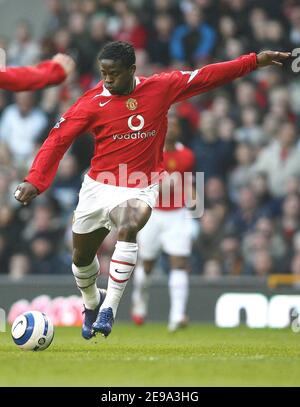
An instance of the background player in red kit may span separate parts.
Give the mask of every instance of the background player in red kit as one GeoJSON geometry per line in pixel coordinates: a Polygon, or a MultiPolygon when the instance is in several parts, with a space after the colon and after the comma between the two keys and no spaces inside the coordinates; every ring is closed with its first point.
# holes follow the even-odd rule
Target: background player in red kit
{"type": "Polygon", "coordinates": [[[192,221],[184,202],[191,202],[192,198],[188,200],[187,194],[193,195],[192,174],[194,169],[195,159],[193,151],[183,145],[179,140],[181,133],[180,123],[178,118],[173,114],[168,116],[168,127],[164,151],[164,165],[167,172],[172,175],[170,181],[167,176],[160,182],[160,193],[158,202],[144,228],[138,233],[139,257],[140,261],[134,272],[134,287],[132,297],[132,319],[138,325],[142,324],[147,315],[149,293],[150,277],[158,257],[162,250],[168,255],[170,268],[169,281],[170,310],[168,327],[170,331],[175,331],[186,323],[186,306],[188,298],[188,259],[191,253],[192,245],[192,221]],[[166,192],[164,197],[161,191],[165,188],[166,192]],[[190,186],[185,184],[190,181],[190,186]]]}
{"type": "Polygon", "coordinates": [[[28,175],[16,190],[18,200],[25,205],[49,187],[55,176],[60,160],[75,138],[88,131],[94,135],[95,147],[90,170],[85,176],[79,196],[79,202],[74,213],[73,234],[73,262],[72,269],[78,286],[81,291],[85,308],[85,318],[82,331],[83,336],[88,339],[98,332],[105,336],[110,334],[120,300],[136,263],[138,247],[136,240],[137,233],[147,222],[157,198],[159,174],[163,172],[163,148],[167,125],[167,112],[172,104],[227,83],[260,67],[271,65],[281,65],[281,61],[289,57],[289,53],[267,51],[245,55],[235,60],[206,66],[201,69],[190,72],[175,71],[147,77],[135,77],[135,53],[132,45],[122,42],[114,42],[106,45],[99,55],[100,69],[102,80],[92,89],[87,92],[68,110],[54,127],[35,158],[28,175]],[[106,298],[98,291],[96,283],[99,265],[96,255],[97,250],[113,225],[117,228],[117,243],[111,260],[106,298]]]}
{"type": "Polygon", "coordinates": [[[35,90],[40,89],[49,85],[55,85],[63,82],[66,78],[75,68],[75,63],[70,56],[63,54],[57,54],[51,60],[43,61],[35,66],[21,67],[7,67],[9,68],[0,67],[0,88],[3,89],[16,92],[18,91],[35,90]]]}

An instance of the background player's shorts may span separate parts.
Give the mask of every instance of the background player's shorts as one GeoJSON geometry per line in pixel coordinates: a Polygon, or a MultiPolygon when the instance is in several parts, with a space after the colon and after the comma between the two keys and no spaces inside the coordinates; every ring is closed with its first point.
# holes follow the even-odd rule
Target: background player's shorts
{"type": "Polygon", "coordinates": [[[104,184],[94,180],[86,174],[79,194],[79,201],[74,213],[72,229],[74,233],[82,234],[89,233],[95,230],[103,227],[111,231],[113,224],[109,215],[112,209],[121,204],[126,205],[126,201],[130,199],[139,199],[147,203],[152,208],[155,206],[159,191],[159,184],[154,184],[144,188],[130,188],[104,184]]]}
{"type": "Polygon", "coordinates": [[[137,240],[139,245],[139,257],[143,260],[153,260],[157,258],[162,250],[168,255],[179,256],[189,256],[192,250],[193,232],[193,225],[192,220],[188,215],[188,210],[184,208],[172,210],[168,211],[153,209],[150,219],[144,227],[138,234],[137,240]]]}

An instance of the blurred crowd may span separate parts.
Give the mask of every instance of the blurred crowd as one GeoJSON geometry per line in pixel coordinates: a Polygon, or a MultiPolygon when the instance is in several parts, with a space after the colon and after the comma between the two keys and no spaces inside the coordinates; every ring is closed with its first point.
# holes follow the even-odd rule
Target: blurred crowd
{"type": "MultiPolygon", "coordinates": [[[[68,53],[76,59],[77,68],[76,73],[62,85],[34,93],[29,92],[16,94],[0,91],[0,273],[8,274],[17,279],[28,273],[43,274],[70,273],[72,212],[76,205],[83,175],[87,169],[93,152],[93,140],[87,133],[78,138],[63,159],[54,183],[50,189],[27,207],[20,206],[13,197],[14,188],[23,179],[39,147],[56,121],[81,94],[95,85],[99,80],[96,58],[104,44],[112,40],[130,41],[136,49],[138,74],[147,76],[153,73],[175,69],[194,69],[210,63],[233,59],[243,54],[268,49],[290,51],[300,45],[300,3],[296,0],[179,0],[46,0],[47,15],[43,34],[37,38],[28,21],[19,21],[12,39],[0,35],[0,47],[6,50],[8,66],[30,65],[53,56],[57,52],[68,53]]],[[[182,127],[181,141],[195,152],[196,170],[205,172],[205,212],[203,218],[194,220],[194,247],[190,265],[191,273],[213,277],[224,275],[265,275],[271,273],[300,273],[300,80],[288,62],[287,66],[262,69],[219,89],[178,104],[176,108],[182,127]]],[[[112,232],[102,245],[100,258],[103,270],[107,270],[116,235],[112,232]]]]}

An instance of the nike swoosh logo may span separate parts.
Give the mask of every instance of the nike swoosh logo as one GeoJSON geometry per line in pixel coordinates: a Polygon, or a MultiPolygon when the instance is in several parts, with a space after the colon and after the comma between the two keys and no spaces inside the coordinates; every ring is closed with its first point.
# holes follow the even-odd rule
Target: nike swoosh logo
{"type": "Polygon", "coordinates": [[[127,274],[128,272],[129,271],[122,272],[118,270],[120,269],[115,269],[115,273],[116,272],[120,274],[127,274]]]}
{"type": "Polygon", "coordinates": [[[108,101],[103,103],[101,101],[99,104],[100,107],[103,107],[111,101],[111,99],[109,100],[108,101]]]}
{"type": "Polygon", "coordinates": [[[23,324],[23,320],[22,320],[18,322],[14,328],[15,329],[12,331],[16,331],[14,330],[18,327],[17,326],[21,324],[22,325],[23,324]]]}

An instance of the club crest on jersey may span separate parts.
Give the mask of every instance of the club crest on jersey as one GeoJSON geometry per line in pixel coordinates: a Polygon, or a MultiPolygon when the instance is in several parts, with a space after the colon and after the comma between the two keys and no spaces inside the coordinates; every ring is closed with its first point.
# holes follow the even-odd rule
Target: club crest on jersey
{"type": "Polygon", "coordinates": [[[135,110],[137,108],[138,104],[136,99],[130,98],[126,101],[126,107],[130,110],[135,110]]]}
{"type": "Polygon", "coordinates": [[[177,163],[175,159],[169,159],[167,162],[167,166],[166,164],[167,170],[171,171],[174,171],[176,169],[177,165],[177,163]]]}

